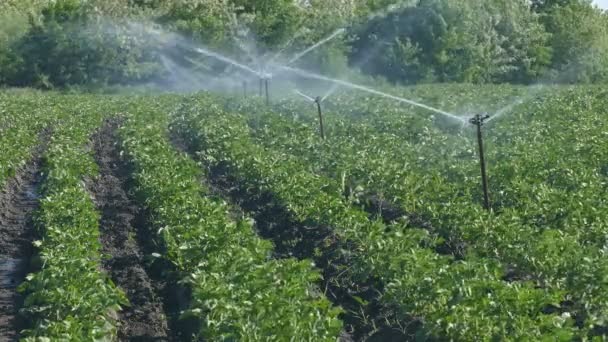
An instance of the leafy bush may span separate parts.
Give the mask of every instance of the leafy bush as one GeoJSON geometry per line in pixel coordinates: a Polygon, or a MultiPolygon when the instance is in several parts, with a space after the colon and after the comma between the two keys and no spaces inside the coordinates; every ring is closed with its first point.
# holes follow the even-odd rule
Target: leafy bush
{"type": "Polygon", "coordinates": [[[428,80],[468,82],[479,82],[528,81],[539,75],[549,61],[550,51],[546,45],[547,36],[536,14],[532,12],[525,1],[501,1],[484,2],[465,0],[452,1],[438,0],[425,0],[417,6],[410,6],[382,17],[378,17],[362,27],[358,33],[360,40],[354,44],[357,58],[374,52],[369,64],[363,69],[373,74],[381,74],[396,82],[413,83],[428,80]]]}
{"type": "Polygon", "coordinates": [[[548,80],[562,82],[605,82],[608,77],[608,14],[596,8],[587,0],[528,1],[524,0],[423,0],[419,1],[375,0],[326,1],[316,0],[169,0],[56,0],[6,0],[0,4],[0,85],[50,88],[83,85],[94,88],[103,85],[132,85],[164,80],[171,69],[161,58],[168,56],[186,70],[204,69],[205,75],[221,73],[228,69],[225,63],[163,44],[160,35],[142,29],[142,23],[156,23],[164,30],[185,36],[193,46],[204,45],[255,67],[280,51],[287,56],[311,46],[338,28],[348,28],[348,32],[309,54],[299,62],[299,66],[334,75],[348,75],[347,64],[372,76],[384,77],[394,83],[445,82],[491,82],[530,83],[548,80]]]}
{"type": "Polygon", "coordinates": [[[154,42],[148,35],[129,24],[128,20],[108,20],[100,13],[96,13],[98,7],[76,0],[60,0],[42,9],[40,21],[30,18],[30,29],[24,37],[14,44],[13,49],[21,58],[19,69],[14,78],[7,82],[12,85],[25,86],[32,85],[43,88],[64,87],[69,85],[130,83],[147,81],[159,74],[160,70],[154,54],[154,42]]]}

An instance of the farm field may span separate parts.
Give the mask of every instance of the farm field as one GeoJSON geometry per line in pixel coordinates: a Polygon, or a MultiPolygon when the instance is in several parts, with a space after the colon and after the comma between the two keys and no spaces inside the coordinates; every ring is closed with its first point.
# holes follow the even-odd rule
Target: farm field
{"type": "Polygon", "coordinates": [[[608,205],[606,196],[608,171],[608,90],[598,86],[478,86],[462,84],[390,88],[391,93],[463,116],[459,122],[390,99],[339,90],[322,102],[325,140],[321,138],[316,104],[295,94],[267,105],[262,98],[201,93],[192,95],[69,95],[23,91],[0,91],[0,340],[47,341],[131,340],[148,341],[395,341],[423,340],[486,341],[600,341],[608,337],[608,205]],[[476,129],[467,119],[485,112],[491,116],[482,126],[490,197],[489,210],[484,209],[476,129]]]}

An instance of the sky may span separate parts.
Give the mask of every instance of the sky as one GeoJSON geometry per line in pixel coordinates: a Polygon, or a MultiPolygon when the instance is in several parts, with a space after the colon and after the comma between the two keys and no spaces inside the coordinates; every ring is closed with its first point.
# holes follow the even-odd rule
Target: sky
{"type": "Polygon", "coordinates": [[[595,3],[600,7],[606,9],[608,9],[608,0],[594,0],[594,4],[595,3]]]}

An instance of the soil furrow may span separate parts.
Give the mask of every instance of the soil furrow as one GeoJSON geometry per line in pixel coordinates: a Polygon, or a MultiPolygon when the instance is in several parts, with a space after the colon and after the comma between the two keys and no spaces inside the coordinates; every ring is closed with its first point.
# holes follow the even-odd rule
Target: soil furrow
{"type": "Polygon", "coordinates": [[[36,233],[33,221],[33,215],[39,206],[39,189],[42,178],[41,169],[41,157],[48,141],[48,131],[41,133],[41,144],[33,150],[31,161],[24,167],[17,171],[17,175],[8,181],[0,193],[0,341],[18,341],[19,333],[24,326],[23,320],[18,313],[23,301],[22,296],[18,293],[16,288],[24,279],[28,272],[30,262],[34,249],[32,243],[35,239],[36,233]]]}
{"type": "MultiPolygon", "coordinates": [[[[345,309],[342,319],[345,323],[345,330],[340,338],[341,342],[360,341],[401,341],[411,339],[420,323],[414,319],[403,322],[395,318],[394,311],[381,305],[378,301],[382,285],[372,279],[361,283],[354,283],[342,276],[348,268],[349,262],[339,250],[348,249],[347,242],[340,241],[330,228],[296,220],[280,202],[269,192],[261,193],[249,188],[245,188],[222,167],[215,167],[210,170],[208,179],[200,180],[212,191],[214,196],[226,199],[236,207],[232,211],[236,213],[241,212],[255,220],[255,226],[260,236],[273,242],[275,246],[275,258],[285,258],[312,259],[323,274],[323,278],[319,286],[324,290],[327,297],[336,305],[345,309]],[[394,327],[402,325],[399,329],[394,327]]],[[[173,133],[171,139],[175,148],[194,157],[194,151],[190,150],[184,139],[173,133]]]]}
{"type": "Polygon", "coordinates": [[[372,278],[361,282],[352,282],[344,275],[349,267],[350,262],[340,250],[354,248],[336,236],[329,227],[321,226],[308,222],[300,222],[293,217],[284,206],[269,193],[260,193],[244,189],[224,169],[212,169],[208,181],[219,196],[228,199],[255,220],[257,230],[261,237],[272,241],[275,246],[275,257],[280,258],[294,257],[300,259],[312,259],[323,275],[320,285],[328,298],[336,305],[345,309],[342,319],[345,323],[345,330],[340,339],[341,342],[358,341],[400,341],[407,340],[412,327],[418,326],[418,322],[412,321],[403,324],[410,324],[409,328],[395,329],[398,324],[393,310],[378,303],[382,285],[372,278]]]}
{"type": "Polygon", "coordinates": [[[147,239],[137,227],[143,213],[128,194],[126,185],[128,174],[120,163],[116,143],[116,121],[108,121],[92,138],[96,161],[99,167],[99,177],[89,183],[89,189],[102,216],[100,224],[101,238],[104,253],[110,257],[102,263],[104,268],[114,281],[126,294],[132,306],[123,309],[120,314],[119,341],[171,341],[175,339],[171,331],[163,305],[162,293],[166,284],[160,282],[149,275],[146,265],[149,260],[140,241],[147,239]]]}

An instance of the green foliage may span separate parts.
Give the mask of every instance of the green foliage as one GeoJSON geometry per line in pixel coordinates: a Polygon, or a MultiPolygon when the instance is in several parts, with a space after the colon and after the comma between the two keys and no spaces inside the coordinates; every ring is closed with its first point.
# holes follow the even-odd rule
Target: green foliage
{"type": "Polygon", "coordinates": [[[223,46],[230,43],[230,38],[234,28],[235,23],[234,8],[228,1],[224,0],[203,1],[199,0],[184,0],[172,2],[166,13],[158,19],[160,22],[168,26],[211,47],[216,47],[223,46]]]}
{"type": "Polygon", "coordinates": [[[27,276],[27,280],[19,288],[26,296],[22,311],[30,325],[23,333],[24,341],[66,340],[71,341],[107,341],[115,339],[117,334],[116,320],[118,311],[129,302],[124,293],[113,284],[108,275],[101,271],[101,244],[99,240],[99,214],[83,182],[85,178],[93,177],[97,169],[93,158],[84,146],[92,130],[101,123],[101,117],[93,108],[101,102],[89,103],[82,97],[65,97],[61,104],[46,103],[46,116],[61,121],[62,125],[55,125],[48,149],[44,155],[44,181],[42,187],[42,196],[36,221],[41,240],[33,242],[38,249],[40,270],[27,276]]]}
{"type": "Polygon", "coordinates": [[[238,9],[236,13],[252,15],[253,19],[251,25],[253,35],[262,46],[259,48],[263,51],[268,50],[273,47],[283,44],[291,39],[296,33],[300,29],[303,19],[304,12],[301,7],[297,6],[293,0],[258,0],[254,1],[244,0],[231,0],[238,9]]]}
{"type": "Polygon", "coordinates": [[[161,104],[140,102],[132,109],[129,119],[121,130],[122,142],[126,158],[132,163],[135,170],[136,193],[151,215],[153,227],[164,247],[163,256],[175,264],[183,280],[192,290],[191,304],[183,316],[197,318],[200,323],[196,332],[196,340],[225,341],[291,341],[293,337],[305,341],[335,341],[343,325],[337,317],[340,312],[314,286],[321,276],[311,265],[311,261],[290,259],[268,260],[272,250],[272,244],[258,237],[250,220],[233,221],[229,216],[226,204],[212,198],[200,182],[203,173],[194,161],[174,150],[166,136],[166,108],[161,104]]]}
{"type": "Polygon", "coordinates": [[[335,75],[349,75],[347,64],[370,75],[383,77],[394,83],[417,83],[421,82],[528,83],[543,81],[600,83],[607,80],[608,64],[608,15],[593,7],[590,0],[525,1],[494,0],[488,1],[466,0],[350,0],[346,1],[246,0],[59,0],[55,1],[31,0],[22,2],[11,0],[0,3],[0,85],[52,88],[57,87],[147,84],[162,81],[167,74],[161,56],[170,55],[185,69],[201,69],[213,75],[227,70],[224,63],[192,54],[141,28],[152,23],[160,24],[162,29],[186,36],[194,45],[200,44],[229,55],[254,67],[279,51],[289,55],[312,45],[338,28],[348,28],[347,34],[316,50],[299,62],[300,66],[335,75]]]}
{"type": "Polygon", "coordinates": [[[550,44],[555,52],[552,59],[553,77],[556,81],[567,82],[599,82],[608,80],[608,23],[607,16],[595,9],[587,1],[572,1],[559,5],[554,5],[545,9],[543,21],[547,29],[551,34],[550,44]]]}
{"type": "Polygon", "coordinates": [[[15,79],[21,64],[21,56],[15,51],[14,46],[28,30],[28,11],[24,8],[20,8],[8,2],[6,3],[0,3],[0,86],[6,84],[15,79]]]}
{"type": "Polygon", "coordinates": [[[435,0],[422,1],[419,5],[406,8],[372,20],[369,25],[364,25],[359,35],[361,39],[355,43],[356,52],[355,57],[361,58],[370,53],[374,55],[364,69],[371,73],[384,75],[394,82],[404,82],[415,83],[422,80],[429,80],[467,82],[502,82],[509,81],[526,82],[535,79],[549,62],[550,49],[545,46],[547,35],[535,14],[530,11],[529,6],[525,1],[500,1],[484,2],[464,0],[455,1],[435,0]]]}
{"type": "MultiPolygon", "coordinates": [[[[318,138],[316,113],[305,106],[288,103],[277,106],[277,112],[270,114],[251,106],[243,107],[248,115],[255,114],[252,120],[256,144],[263,146],[276,155],[288,154],[302,161],[301,169],[307,168],[315,175],[326,175],[336,183],[340,182],[355,204],[365,205],[373,195],[398,205],[413,227],[421,224],[447,242],[452,252],[470,263],[496,261],[508,266],[516,279],[530,279],[540,287],[550,291],[563,291],[572,303],[561,308],[567,315],[551,318],[567,325],[572,323],[568,317],[585,317],[580,335],[599,335],[605,327],[606,294],[601,288],[608,269],[604,255],[607,230],[602,189],[606,172],[600,161],[606,159],[606,149],[597,143],[607,126],[603,117],[606,92],[598,87],[563,88],[555,87],[539,90],[529,97],[534,100],[512,107],[508,95],[518,97],[531,90],[524,88],[473,86],[434,86],[405,89],[402,95],[453,110],[460,109],[467,103],[475,103],[474,110],[493,112],[506,105],[508,115],[488,125],[485,131],[491,191],[494,197],[494,212],[486,213],[480,207],[478,168],[474,132],[458,130],[451,134],[434,126],[442,122],[424,113],[396,107],[392,103],[377,99],[346,96],[333,99],[339,106],[331,107],[326,122],[327,141],[323,142],[318,138]]],[[[466,313],[460,313],[462,331],[468,331],[466,313]]],[[[523,289],[515,297],[539,298],[523,289]]],[[[440,287],[442,282],[436,274],[430,279],[440,287]]],[[[558,336],[569,336],[567,329],[556,331],[558,336]]],[[[495,285],[489,282],[484,285],[491,289],[495,285]]]]}
{"type": "Polygon", "coordinates": [[[295,35],[303,21],[304,11],[291,0],[266,0],[252,1],[230,0],[183,0],[173,2],[166,14],[161,17],[160,21],[212,47],[221,48],[226,51],[237,49],[235,38],[255,39],[255,49],[260,53],[264,53],[273,48],[286,43],[295,35]],[[243,24],[247,26],[246,32],[238,32],[244,28],[243,24]],[[240,36],[245,33],[245,37],[240,36]]]}
{"type": "Polygon", "coordinates": [[[42,22],[33,22],[30,31],[18,42],[16,49],[23,58],[19,76],[13,83],[20,86],[33,85],[44,88],[61,87],[72,85],[99,84],[97,85],[146,81],[158,73],[158,66],[154,64],[155,58],[152,54],[153,45],[147,36],[130,28],[127,22],[114,21],[108,22],[102,17],[94,13],[92,5],[83,5],[77,0],[61,0],[45,8],[42,12],[42,22]]]}
{"type": "Polygon", "coordinates": [[[11,95],[3,93],[0,98],[0,185],[4,184],[8,178],[13,176],[26,162],[30,155],[32,149],[38,141],[37,134],[51,121],[51,117],[43,115],[46,110],[39,104],[49,99],[38,95],[25,96],[18,101],[10,101],[11,95]]]}
{"type": "MultiPolygon", "coordinates": [[[[334,341],[341,329],[340,310],[332,306],[317,287],[320,275],[308,260],[272,259],[273,245],[258,237],[250,219],[235,219],[228,205],[202,184],[206,170],[221,170],[249,195],[268,194],[299,223],[333,230],[331,236],[316,247],[348,266],[324,280],[335,286],[366,284],[367,293],[373,293],[373,309],[391,313],[378,318],[395,330],[413,322],[417,338],[460,341],[533,340],[561,341],[602,339],[605,335],[608,309],[607,276],[608,214],[605,197],[608,150],[602,142],[608,130],[606,90],[596,86],[529,88],[525,87],[474,85],[437,85],[391,89],[395,93],[455,112],[507,110],[505,116],[486,124],[484,130],[493,211],[485,211],[480,204],[479,168],[474,131],[384,99],[338,92],[326,102],[326,140],[319,140],[315,107],[290,100],[268,107],[257,101],[238,101],[206,95],[132,98],[127,105],[116,97],[52,96],[20,91],[0,93],[0,182],[4,182],[28,158],[38,132],[49,125],[54,127],[49,149],[44,154],[44,180],[37,224],[42,239],[34,243],[40,250],[41,268],[20,287],[28,294],[22,311],[29,320],[23,340],[114,340],[117,313],[127,300],[100,269],[99,215],[82,181],[96,175],[96,166],[86,145],[91,132],[104,117],[98,108],[114,113],[118,107],[126,120],[119,131],[123,158],[131,164],[134,192],[150,219],[151,238],[159,243],[159,257],[173,263],[182,282],[192,290],[192,298],[183,318],[197,318],[197,338],[209,340],[284,341],[294,337],[314,341],[334,341]],[[196,154],[198,163],[173,148],[167,135],[179,135],[196,154]],[[384,206],[372,211],[369,204],[374,197],[401,211],[390,219],[384,206]]],[[[355,292],[350,299],[365,306],[369,297],[355,292]]],[[[285,227],[268,227],[268,233],[278,232],[285,227]]]]}
{"type": "MultiPolygon", "coordinates": [[[[395,309],[399,318],[414,317],[423,322],[417,337],[453,340],[566,340],[583,333],[575,326],[573,320],[542,312],[543,308],[561,301],[564,295],[561,288],[538,288],[533,281],[507,282],[500,260],[470,256],[463,260],[455,260],[451,255],[439,254],[434,251],[443,241],[436,232],[418,228],[403,221],[384,223],[378,219],[371,219],[351,201],[358,196],[346,196],[345,184],[354,184],[355,189],[365,189],[377,177],[392,182],[394,188],[408,187],[407,195],[414,199],[422,194],[410,186],[433,186],[427,194],[440,197],[426,204],[435,216],[446,212],[452,220],[460,215],[485,221],[487,217],[480,208],[469,203],[470,211],[460,211],[454,191],[440,175],[422,173],[418,183],[411,179],[393,179],[391,175],[398,171],[405,176],[413,172],[414,162],[396,162],[399,168],[388,167],[395,155],[407,151],[384,142],[381,133],[371,132],[369,128],[350,125],[329,142],[320,141],[307,116],[305,125],[295,124],[289,114],[283,119],[254,103],[248,103],[241,107],[232,100],[226,102],[229,107],[237,107],[248,116],[224,112],[212,104],[214,100],[202,97],[174,114],[175,130],[189,139],[203,162],[209,167],[221,167],[245,189],[255,189],[259,192],[268,192],[297,219],[332,228],[336,238],[340,241],[341,258],[348,261],[348,267],[335,282],[357,283],[371,278],[383,283],[379,303],[395,309]]],[[[423,164],[425,156],[437,156],[433,161],[439,163],[445,155],[419,150],[411,153],[423,164]]],[[[432,145],[435,137],[443,143],[455,143],[438,135],[420,141],[420,146],[432,145]]],[[[376,100],[369,105],[385,112],[389,107],[380,107],[376,100]]],[[[404,119],[393,114],[391,124],[404,119]]],[[[342,124],[347,126],[352,117],[342,124]]],[[[398,141],[397,135],[392,135],[394,141],[398,141]]]]}

